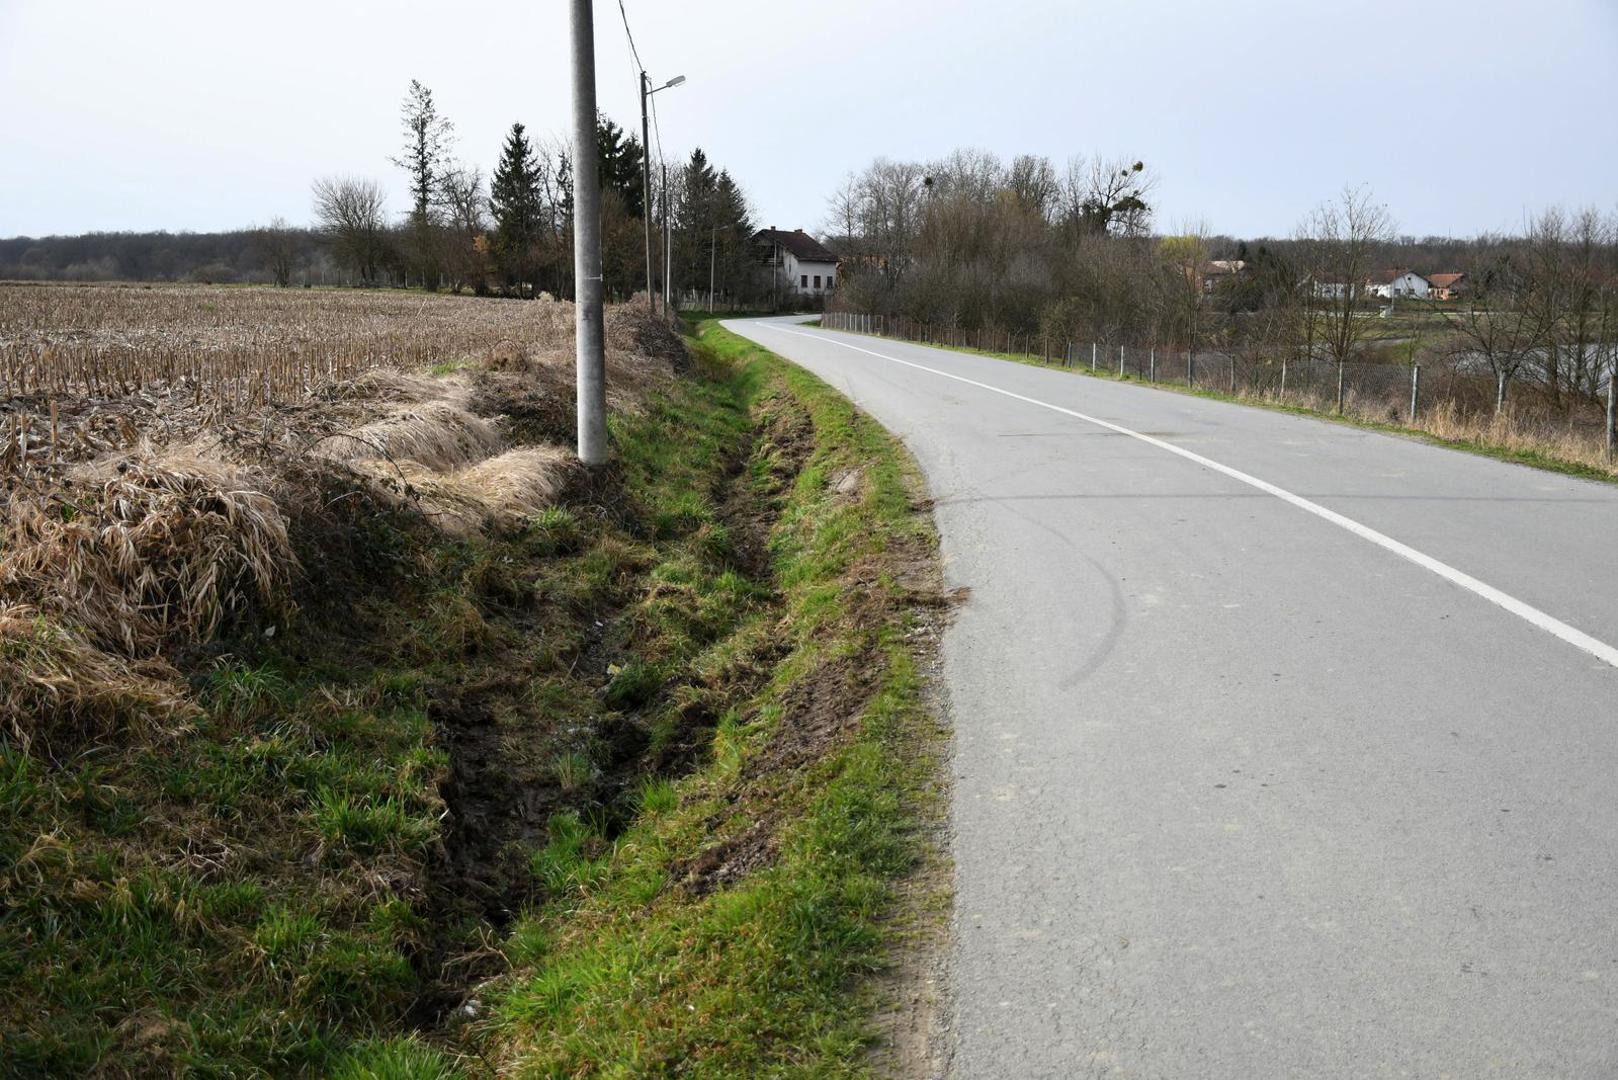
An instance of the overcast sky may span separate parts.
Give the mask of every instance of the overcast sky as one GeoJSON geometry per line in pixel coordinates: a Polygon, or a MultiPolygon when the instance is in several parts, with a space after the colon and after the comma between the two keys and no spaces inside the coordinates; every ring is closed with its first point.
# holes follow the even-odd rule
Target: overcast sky
{"type": "MultiPolygon", "coordinates": [[[[819,228],[838,179],[879,155],[927,160],[964,145],[1002,153],[1129,155],[1158,174],[1158,227],[1201,220],[1217,233],[1287,234],[1310,207],[1348,184],[1367,183],[1408,234],[1468,234],[1517,226],[1526,212],[1554,202],[1618,209],[1618,0],[1437,0],[1409,5],[1311,0],[881,0],[769,0],[624,0],[643,59],[657,80],[684,73],[690,82],[659,96],[664,148],[672,155],[700,145],[745,186],[763,226],[819,228]]],[[[219,230],[279,216],[307,222],[311,178],[337,172],[384,179],[395,211],[406,207],[404,177],[386,161],[399,142],[398,106],[410,79],[421,78],[456,125],[458,156],[489,170],[512,120],[542,135],[564,133],[569,115],[565,4],[560,0],[507,4],[277,0],[273,3],[173,0],[0,0],[0,236],[122,229],[219,230]]],[[[627,127],[639,126],[635,75],[615,0],[596,0],[600,107],[627,127]]]]}

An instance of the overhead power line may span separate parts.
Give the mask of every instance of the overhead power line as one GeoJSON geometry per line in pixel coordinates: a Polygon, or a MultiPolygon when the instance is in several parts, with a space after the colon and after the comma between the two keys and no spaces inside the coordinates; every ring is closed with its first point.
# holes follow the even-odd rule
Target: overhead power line
{"type": "Polygon", "coordinates": [[[629,22],[623,0],[617,0],[629,47],[638,70],[644,73],[645,67],[639,56],[629,22]]]}

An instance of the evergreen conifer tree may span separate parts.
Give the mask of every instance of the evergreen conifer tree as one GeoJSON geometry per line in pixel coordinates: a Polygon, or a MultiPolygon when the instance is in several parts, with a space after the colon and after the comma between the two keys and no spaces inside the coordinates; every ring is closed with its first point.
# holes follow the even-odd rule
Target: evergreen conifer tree
{"type": "Polygon", "coordinates": [[[505,141],[500,160],[491,178],[489,207],[495,226],[495,257],[506,286],[521,295],[525,289],[533,290],[537,247],[543,221],[540,168],[523,124],[514,122],[505,141]]]}

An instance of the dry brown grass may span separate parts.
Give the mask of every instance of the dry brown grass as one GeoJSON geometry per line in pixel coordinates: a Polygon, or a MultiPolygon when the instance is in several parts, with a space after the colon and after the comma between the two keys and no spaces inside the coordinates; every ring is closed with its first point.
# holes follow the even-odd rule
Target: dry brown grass
{"type": "Polygon", "coordinates": [[[433,470],[445,470],[478,461],[499,452],[504,443],[494,424],[444,400],[427,402],[395,412],[378,420],[335,434],[323,440],[314,450],[319,455],[337,461],[379,460],[400,461],[409,460],[433,470]]]}
{"type": "Polygon", "coordinates": [[[419,403],[441,398],[444,394],[443,381],[423,374],[407,372],[390,365],[366,370],[347,378],[329,381],[313,389],[312,396],[322,400],[337,402],[360,402],[419,403]]]}
{"type": "Polygon", "coordinates": [[[1618,477],[1618,461],[1607,455],[1603,444],[1588,431],[1588,426],[1577,426],[1571,422],[1560,425],[1532,416],[1524,416],[1511,406],[1499,414],[1464,414],[1452,404],[1445,403],[1418,415],[1417,428],[1441,439],[1501,449],[1511,453],[1535,455],[1554,461],[1577,465],[1618,477]]]}
{"type": "Polygon", "coordinates": [[[104,736],[120,726],[143,724],[149,728],[175,730],[195,718],[198,710],[178,691],[173,673],[160,663],[135,664],[98,648],[35,609],[18,603],[0,605],[0,726],[26,748],[39,739],[49,744],[104,736]]]}
{"type": "MultiPolygon", "coordinates": [[[[1350,392],[1345,399],[1344,416],[1353,421],[1377,425],[1393,425],[1497,455],[1513,455],[1548,466],[1568,466],[1618,478],[1618,459],[1608,456],[1599,430],[1593,432],[1589,416],[1573,411],[1557,419],[1531,404],[1509,403],[1503,411],[1447,399],[1419,410],[1413,423],[1409,417],[1407,400],[1350,392]]],[[[1236,399],[1261,401],[1333,415],[1336,404],[1330,397],[1316,394],[1239,392],[1236,399]]]]}
{"type": "Polygon", "coordinates": [[[176,450],[162,454],[146,451],[108,458],[74,470],[64,484],[26,499],[11,499],[0,546],[0,595],[54,611],[64,622],[84,627],[97,644],[135,658],[209,639],[228,615],[242,612],[254,603],[278,607],[295,564],[285,519],[261,474],[176,450]]]}
{"type": "MultiPolygon", "coordinates": [[[[472,412],[473,388],[484,410],[532,404],[514,391],[548,396],[558,417],[571,417],[573,306],[555,301],[512,302],[371,292],[0,285],[0,648],[8,662],[0,683],[0,726],[20,735],[58,725],[100,731],[118,715],[170,721],[190,708],[163,658],[208,641],[233,620],[288,613],[295,562],[290,525],[311,502],[309,466],[386,495],[452,534],[514,526],[556,502],[571,476],[571,453],[555,445],[511,445],[505,417],[472,412]],[[434,378],[427,366],[443,365],[454,373],[434,378]]],[[[685,350],[674,333],[637,310],[612,309],[607,316],[609,403],[635,410],[647,394],[672,378],[685,350]]]]}
{"type": "Polygon", "coordinates": [[[556,503],[576,465],[570,452],[560,448],[535,446],[514,449],[458,470],[438,471],[410,461],[392,463],[373,461],[358,464],[379,485],[408,496],[431,521],[446,532],[466,536],[491,527],[502,529],[512,528],[556,503]]]}

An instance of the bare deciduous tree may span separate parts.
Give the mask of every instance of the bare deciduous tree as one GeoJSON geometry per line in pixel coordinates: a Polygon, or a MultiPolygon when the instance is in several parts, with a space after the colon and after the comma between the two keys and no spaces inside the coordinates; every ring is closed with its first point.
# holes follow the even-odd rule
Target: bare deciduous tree
{"type": "Polygon", "coordinates": [[[1142,236],[1150,229],[1151,208],[1147,200],[1156,183],[1156,178],[1148,172],[1143,162],[1136,160],[1075,157],[1071,159],[1062,182],[1062,218],[1070,230],[1083,234],[1107,234],[1123,236],[1142,236]]]}
{"type": "Polygon", "coordinates": [[[377,285],[389,244],[385,214],[385,198],[381,186],[373,180],[344,176],[322,178],[315,181],[312,188],[317,229],[338,264],[350,270],[360,285],[377,285]]]}
{"type": "Polygon", "coordinates": [[[829,200],[826,224],[828,246],[843,258],[858,259],[863,252],[859,248],[861,230],[862,200],[860,181],[855,173],[848,172],[829,200]]]}
{"type": "Polygon", "coordinates": [[[895,280],[902,279],[911,265],[914,244],[921,227],[922,199],[930,187],[929,179],[920,164],[879,159],[866,174],[863,185],[865,208],[864,230],[868,244],[886,272],[895,280]]]}
{"type": "Polygon", "coordinates": [[[486,214],[487,194],[482,173],[479,169],[457,163],[444,171],[439,182],[436,200],[444,219],[445,233],[444,255],[445,269],[451,289],[458,293],[467,285],[480,295],[486,292],[490,268],[488,256],[491,246],[487,238],[488,222],[486,214]]]}
{"type": "Polygon", "coordinates": [[[297,233],[283,217],[275,216],[268,225],[255,228],[252,232],[253,244],[276,286],[285,288],[290,284],[298,249],[297,233]]]}
{"type": "Polygon", "coordinates": [[[1609,273],[1601,265],[1614,240],[1613,226],[1594,208],[1571,212],[1552,206],[1530,221],[1523,246],[1527,284],[1525,298],[1545,336],[1535,354],[1541,363],[1546,386],[1554,402],[1565,390],[1589,396],[1600,392],[1602,375],[1600,326],[1604,282],[1609,273]]]}
{"type": "Polygon", "coordinates": [[[1371,274],[1396,234],[1392,219],[1384,205],[1375,202],[1364,186],[1346,188],[1337,200],[1323,203],[1312,212],[1300,228],[1298,238],[1307,263],[1313,300],[1311,317],[1320,328],[1319,338],[1337,367],[1337,409],[1342,411],[1344,394],[1344,365],[1357,354],[1369,326],[1367,313],[1360,310],[1371,274]]]}
{"type": "Polygon", "coordinates": [[[1602,362],[1602,348],[1611,346],[1610,331],[1603,321],[1604,297],[1610,301],[1613,282],[1611,255],[1618,240],[1618,221],[1609,220],[1592,207],[1574,214],[1570,229],[1568,317],[1561,332],[1571,358],[1570,383],[1574,392],[1593,396],[1601,392],[1605,366],[1602,362]]]}
{"type": "Polygon", "coordinates": [[[1023,209],[1045,221],[1054,221],[1060,211],[1061,186],[1054,169],[1048,159],[1038,155],[1023,154],[1014,157],[1006,178],[1006,188],[1023,209]]]}
{"type": "Polygon", "coordinates": [[[1453,349],[1455,364],[1464,370],[1481,362],[1494,375],[1496,383],[1495,412],[1504,410],[1508,385],[1531,359],[1537,347],[1542,344],[1545,330],[1543,305],[1531,297],[1530,259],[1498,239],[1481,246],[1466,271],[1472,288],[1464,306],[1458,310],[1444,310],[1444,317],[1455,334],[1453,349]]]}

